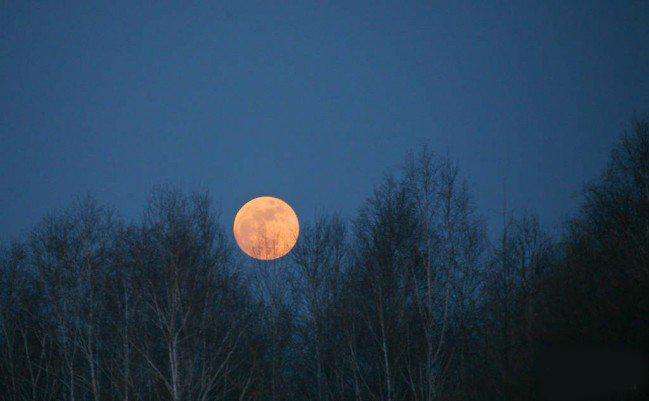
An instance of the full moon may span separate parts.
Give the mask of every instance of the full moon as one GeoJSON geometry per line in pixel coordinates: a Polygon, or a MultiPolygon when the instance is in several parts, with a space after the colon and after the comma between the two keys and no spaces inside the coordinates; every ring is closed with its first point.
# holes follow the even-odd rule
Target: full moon
{"type": "Polygon", "coordinates": [[[241,207],[234,218],[233,231],[237,243],[243,252],[253,258],[261,260],[273,260],[284,256],[295,246],[299,233],[299,224],[297,216],[293,209],[284,201],[275,197],[263,196],[252,199],[241,207]]]}

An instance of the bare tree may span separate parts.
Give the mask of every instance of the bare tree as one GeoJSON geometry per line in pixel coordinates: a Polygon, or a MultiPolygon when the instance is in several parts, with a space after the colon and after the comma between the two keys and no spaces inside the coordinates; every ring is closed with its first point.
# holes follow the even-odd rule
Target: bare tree
{"type": "Polygon", "coordinates": [[[187,399],[206,400],[219,394],[223,396],[233,390],[233,384],[228,378],[236,365],[235,356],[245,333],[247,319],[246,310],[236,310],[244,300],[234,276],[228,270],[229,248],[223,235],[215,223],[215,218],[210,209],[209,198],[205,195],[184,196],[175,190],[164,189],[153,193],[149,206],[130,250],[133,265],[135,296],[139,298],[136,303],[141,309],[136,312],[141,315],[139,331],[147,334],[131,340],[133,347],[143,359],[164,394],[174,401],[187,399]]]}
{"type": "Polygon", "coordinates": [[[345,228],[339,216],[328,217],[320,215],[313,224],[304,226],[300,240],[292,254],[294,263],[298,270],[293,288],[303,324],[301,343],[305,350],[304,357],[312,360],[315,385],[306,390],[309,398],[320,401],[332,399],[340,399],[342,395],[339,387],[334,384],[334,376],[340,372],[341,367],[337,362],[342,358],[333,342],[335,335],[332,331],[338,323],[331,317],[338,305],[345,266],[346,249],[345,238],[345,228]]]}

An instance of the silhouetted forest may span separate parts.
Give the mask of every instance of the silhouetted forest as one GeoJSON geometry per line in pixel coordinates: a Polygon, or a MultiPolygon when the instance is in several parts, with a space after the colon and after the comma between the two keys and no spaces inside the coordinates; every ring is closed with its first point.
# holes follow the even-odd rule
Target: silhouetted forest
{"type": "Polygon", "coordinates": [[[252,400],[372,401],[646,399],[647,354],[649,339],[649,119],[635,121],[621,137],[600,177],[584,187],[580,205],[558,239],[545,233],[533,212],[504,211],[499,236],[490,239],[467,182],[455,162],[420,148],[405,158],[402,170],[382,179],[351,221],[325,214],[303,225],[297,246],[286,258],[273,262],[253,262],[243,257],[231,239],[228,222],[222,222],[206,193],[187,194],[169,187],[153,190],[142,216],[130,222],[99,201],[85,196],[66,209],[49,213],[23,238],[2,247],[0,274],[0,397],[4,400],[171,400],[175,401],[252,400]]]}

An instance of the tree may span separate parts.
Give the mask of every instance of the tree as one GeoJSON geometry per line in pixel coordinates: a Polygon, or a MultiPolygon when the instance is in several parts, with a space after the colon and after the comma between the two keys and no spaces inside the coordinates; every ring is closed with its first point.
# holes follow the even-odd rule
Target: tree
{"type": "Polygon", "coordinates": [[[239,286],[235,276],[228,272],[229,248],[210,208],[209,198],[204,194],[195,194],[191,197],[186,197],[176,190],[164,189],[153,193],[141,226],[132,231],[129,253],[137,307],[139,336],[132,338],[133,346],[149,368],[158,393],[176,401],[187,399],[196,400],[207,400],[217,396],[223,397],[236,390],[236,364],[243,362],[236,359],[244,356],[239,352],[245,335],[249,318],[245,294],[239,286]]]}
{"type": "Polygon", "coordinates": [[[320,401],[343,398],[345,394],[344,386],[335,385],[346,380],[341,374],[349,372],[342,362],[346,356],[344,350],[340,345],[341,338],[338,332],[340,325],[341,292],[345,275],[347,250],[345,234],[346,229],[340,217],[320,215],[314,223],[305,225],[299,242],[292,253],[292,259],[297,269],[297,273],[293,283],[293,289],[297,303],[296,307],[300,312],[299,348],[304,370],[310,373],[301,379],[309,383],[303,390],[307,398],[320,401]]]}

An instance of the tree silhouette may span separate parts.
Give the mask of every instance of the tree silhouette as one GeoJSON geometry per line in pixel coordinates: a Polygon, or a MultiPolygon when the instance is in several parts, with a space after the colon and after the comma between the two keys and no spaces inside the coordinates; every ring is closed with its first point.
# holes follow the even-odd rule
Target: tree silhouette
{"type": "Polygon", "coordinates": [[[402,168],[384,176],[350,221],[324,213],[304,224],[296,247],[288,257],[270,262],[252,262],[238,253],[225,233],[206,193],[185,194],[167,186],[152,191],[141,218],[127,221],[111,208],[90,197],[82,197],[67,208],[47,214],[26,237],[4,245],[0,254],[0,395],[7,400],[131,401],[264,400],[363,401],[645,399],[649,310],[649,120],[636,120],[618,142],[602,175],[584,188],[582,205],[559,239],[547,235],[533,210],[508,214],[499,241],[490,241],[468,185],[456,163],[423,147],[407,156],[402,168]]]}

